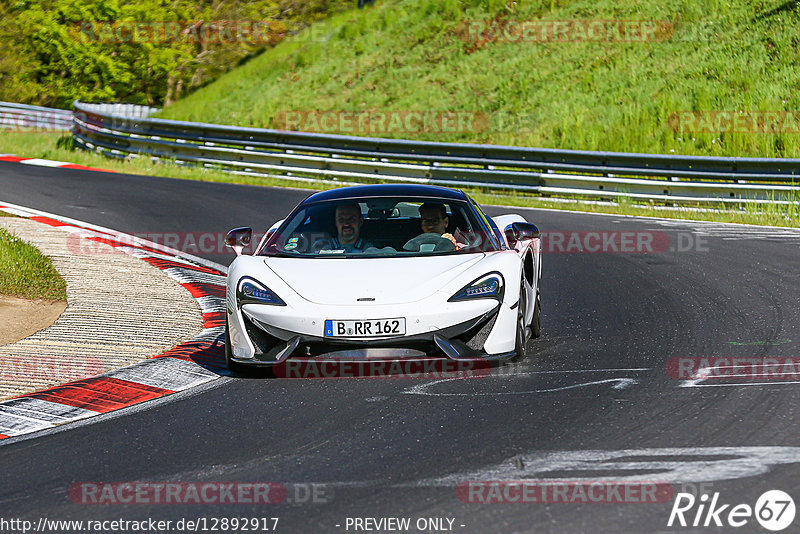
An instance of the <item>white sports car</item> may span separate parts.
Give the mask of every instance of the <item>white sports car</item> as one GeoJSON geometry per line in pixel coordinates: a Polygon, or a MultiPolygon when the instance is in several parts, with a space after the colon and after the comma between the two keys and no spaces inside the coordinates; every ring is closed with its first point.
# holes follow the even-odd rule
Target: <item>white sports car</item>
{"type": "Polygon", "coordinates": [[[446,358],[454,360],[502,360],[524,356],[527,339],[540,336],[540,235],[538,229],[516,214],[487,218],[476,203],[461,191],[432,186],[384,184],[340,188],[310,195],[285,218],[269,228],[251,256],[242,253],[252,238],[251,228],[232,229],[225,241],[238,253],[227,274],[226,360],[231,371],[246,371],[250,366],[269,367],[290,358],[341,357],[361,359],[446,358]]]}

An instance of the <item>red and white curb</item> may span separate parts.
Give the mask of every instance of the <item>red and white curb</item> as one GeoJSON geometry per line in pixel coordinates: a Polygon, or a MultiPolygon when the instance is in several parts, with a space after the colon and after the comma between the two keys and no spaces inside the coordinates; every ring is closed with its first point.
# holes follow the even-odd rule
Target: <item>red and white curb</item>
{"type": "Polygon", "coordinates": [[[190,292],[201,307],[205,327],[198,336],[148,360],[97,376],[67,383],[0,402],[0,440],[51,428],[59,425],[89,418],[181,391],[213,381],[227,374],[224,353],[224,329],[226,308],[225,293],[225,281],[226,267],[128,234],[68,218],[0,201],[0,210],[34,220],[68,232],[79,232],[82,237],[104,243],[143,260],[160,269],[190,292]]]}
{"type": "Polygon", "coordinates": [[[66,162],[36,158],[26,158],[17,156],[10,154],[0,154],[0,161],[9,162],[14,162],[29,165],[57,168],[61,168],[107,172],[118,172],[113,170],[90,167],[66,162]]]}

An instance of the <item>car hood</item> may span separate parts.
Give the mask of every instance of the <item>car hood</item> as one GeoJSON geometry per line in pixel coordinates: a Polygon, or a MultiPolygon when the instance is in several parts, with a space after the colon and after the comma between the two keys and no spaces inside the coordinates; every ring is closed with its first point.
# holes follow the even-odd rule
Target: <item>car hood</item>
{"type": "MultiPolygon", "coordinates": [[[[482,260],[486,255],[481,253],[409,258],[352,258],[320,259],[268,258],[264,260],[266,265],[301,297],[311,302],[328,305],[354,305],[371,303],[379,305],[412,303],[429,297],[482,260]]],[[[464,285],[472,281],[465,280],[464,285]]]]}

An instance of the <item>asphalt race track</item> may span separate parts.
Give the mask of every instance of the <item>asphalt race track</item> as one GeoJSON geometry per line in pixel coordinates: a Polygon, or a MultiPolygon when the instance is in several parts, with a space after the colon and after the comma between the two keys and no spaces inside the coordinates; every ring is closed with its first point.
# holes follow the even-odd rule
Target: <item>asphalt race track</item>
{"type": "MultiPolygon", "coordinates": [[[[489,215],[517,211],[546,232],[543,280],[543,337],[528,343],[529,357],[479,378],[443,381],[428,379],[277,379],[226,377],[210,385],[47,433],[7,440],[0,447],[0,507],[4,518],[84,520],[278,517],[277,532],[356,532],[378,523],[355,523],[354,518],[410,518],[413,533],[420,518],[445,518],[441,523],[426,523],[424,531],[487,532],[599,532],[702,531],[710,528],[666,526],[678,492],[719,494],[717,502],[731,505],[720,517],[738,503],[753,506],[764,491],[779,489],[800,500],[800,375],[681,380],[674,374],[676,358],[800,358],[800,232],[519,209],[487,208],[489,215]],[[145,482],[274,482],[287,488],[286,500],[277,504],[78,504],[69,489],[80,482],[145,482]],[[544,480],[661,482],[675,492],[660,502],[470,502],[462,490],[468,481],[544,480]],[[654,246],[629,252],[612,251],[622,232],[636,232],[654,246]]],[[[263,229],[284,215],[309,192],[36,167],[0,162],[0,199],[130,233],[223,232],[238,225],[263,229]]],[[[198,254],[227,265],[233,254],[215,252],[198,254]]],[[[741,531],[764,531],[752,516],[741,531]]],[[[697,505],[685,516],[694,522],[697,505]]],[[[788,531],[797,531],[800,518],[796,518],[788,531]]]]}

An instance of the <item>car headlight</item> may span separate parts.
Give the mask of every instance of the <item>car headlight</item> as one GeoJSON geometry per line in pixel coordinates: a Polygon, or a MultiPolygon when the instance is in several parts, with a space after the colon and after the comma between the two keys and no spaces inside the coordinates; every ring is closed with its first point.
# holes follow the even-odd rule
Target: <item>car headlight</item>
{"type": "Polygon", "coordinates": [[[464,287],[449,299],[448,302],[487,298],[502,300],[504,288],[503,278],[500,273],[491,273],[481,277],[464,287]]]}
{"type": "Polygon", "coordinates": [[[264,304],[280,306],[286,306],[285,302],[266,286],[251,278],[242,278],[239,282],[237,292],[237,301],[240,306],[249,303],[264,304]]]}

